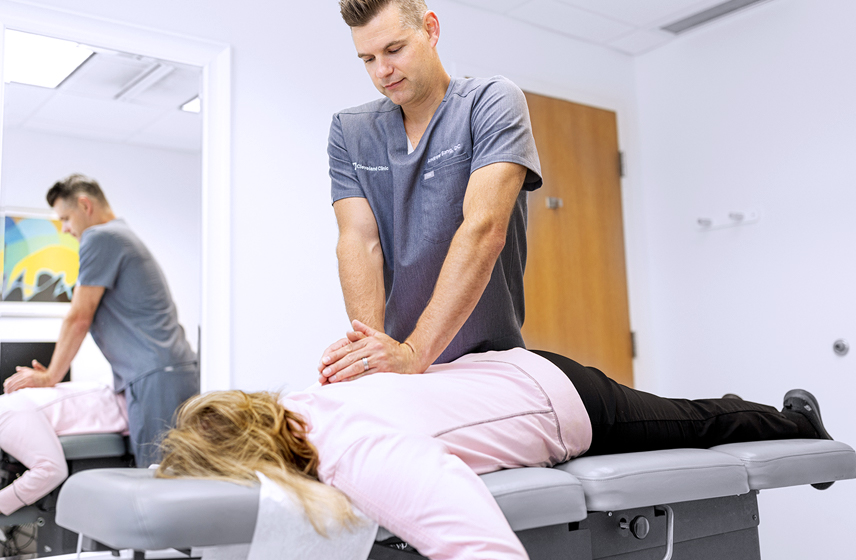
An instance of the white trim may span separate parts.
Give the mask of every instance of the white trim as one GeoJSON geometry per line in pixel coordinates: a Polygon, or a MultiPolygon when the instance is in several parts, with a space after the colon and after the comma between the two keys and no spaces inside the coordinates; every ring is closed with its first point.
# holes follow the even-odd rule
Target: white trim
{"type": "Polygon", "coordinates": [[[202,281],[201,336],[202,391],[227,389],[231,388],[231,212],[231,119],[230,73],[231,55],[229,48],[223,50],[204,68],[203,91],[207,94],[202,101],[203,129],[202,253],[202,281]]]}
{"type": "Polygon", "coordinates": [[[5,206],[7,207],[0,207],[0,215],[4,216],[11,215],[15,217],[30,218],[40,218],[58,221],[59,219],[55,212],[48,208],[40,209],[24,207],[5,206]]]}
{"type": "Polygon", "coordinates": [[[71,308],[71,304],[66,302],[2,302],[0,305],[0,317],[33,318],[64,318],[71,308]]]}
{"type": "MultiPolygon", "coordinates": [[[[95,46],[203,67],[202,98],[203,102],[202,191],[202,274],[201,297],[201,386],[203,391],[230,388],[231,380],[231,157],[231,57],[228,45],[137,26],[122,22],[7,0],[0,0],[0,61],[2,61],[2,38],[8,28],[71,40],[95,46]]],[[[5,87],[0,68],[0,107],[2,107],[5,87]]]]}

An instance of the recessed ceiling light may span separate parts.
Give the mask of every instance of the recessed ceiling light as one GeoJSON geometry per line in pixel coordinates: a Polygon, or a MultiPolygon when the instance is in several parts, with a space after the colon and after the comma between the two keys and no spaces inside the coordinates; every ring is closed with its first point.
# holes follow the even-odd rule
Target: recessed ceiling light
{"type": "Polygon", "coordinates": [[[181,106],[181,110],[194,113],[199,113],[201,109],[201,99],[197,96],[191,100],[181,106]]]}
{"type": "Polygon", "coordinates": [[[4,75],[5,82],[15,82],[49,88],[55,88],[93,54],[92,49],[74,42],[11,30],[6,30],[5,37],[4,75]]]}

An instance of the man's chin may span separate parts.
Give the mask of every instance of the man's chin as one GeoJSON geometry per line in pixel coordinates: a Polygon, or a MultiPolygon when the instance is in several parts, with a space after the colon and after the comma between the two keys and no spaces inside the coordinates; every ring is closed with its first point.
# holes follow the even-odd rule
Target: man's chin
{"type": "Polygon", "coordinates": [[[399,106],[406,104],[408,100],[406,96],[401,92],[386,92],[383,94],[395,104],[399,106]]]}

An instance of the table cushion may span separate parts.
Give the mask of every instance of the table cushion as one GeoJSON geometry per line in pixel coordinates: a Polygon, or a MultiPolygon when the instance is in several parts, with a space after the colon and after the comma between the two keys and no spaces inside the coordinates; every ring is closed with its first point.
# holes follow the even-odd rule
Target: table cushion
{"type": "MultiPolygon", "coordinates": [[[[75,474],[68,479],[60,493],[56,518],[58,524],[115,548],[131,548],[143,550],[250,543],[255,527],[259,494],[258,486],[246,487],[227,482],[193,479],[155,479],[153,469],[94,469],[75,474]]],[[[581,483],[564,471],[542,468],[528,468],[501,471],[484,475],[482,479],[494,496],[513,529],[520,530],[581,520],[587,515],[581,483]]]]}
{"type": "Polygon", "coordinates": [[[61,491],[57,505],[56,522],[61,526],[118,549],[154,550],[168,548],[187,548],[195,546],[212,546],[250,542],[255,528],[259,495],[259,486],[248,487],[228,482],[196,479],[155,479],[153,469],[95,469],[79,472],[68,478],[61,491]]]}
{"type": "Polygon", "coordinates": [[[573,475],[582,483],[588,511],[608,511],[742,494],[749,491],[746,469],[740,460],[722,453],[703,449],[676,449],[656,451],[583,457],[561,464],[556,467],[573,475]]]}
{"type": "Polygon", "coordinates": [[[758,490],[856,478],[856,451],[846,444],[831,440],[799,439],[729,444],[718,446],[710,449],[739,459],[744,465],[748,473],[748,481],[751,489],[758,490]]]}
{"type": "Polygon", "coordinates": [[[98,433],[92,434],[65,435],[59,437],[66,460],[112,457],[123,457],[126,453],[126,445],[123,435],[116,433],[98,433]]]}
{"type": "Polygon", "coordinates": [[[563,471],[550,468],[519,468],[499,471],[481,475],[482,480],[496,500],[507,519],[512,529],[516,531],[584,520],[587,514],[583,488],[579,480],[563,471]]]}

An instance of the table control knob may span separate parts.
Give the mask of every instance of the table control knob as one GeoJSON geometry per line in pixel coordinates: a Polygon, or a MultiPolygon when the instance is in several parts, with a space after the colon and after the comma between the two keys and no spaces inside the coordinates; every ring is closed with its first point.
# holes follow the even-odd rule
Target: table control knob
{"type": "Polygon", "coordinates": [[[643,516],[638,516],[633,519],[630,525],[630,529],[633,535],[638,539],[644,539],[648,534],[650,530],[650,525],[647,519],[643,516]]]}

